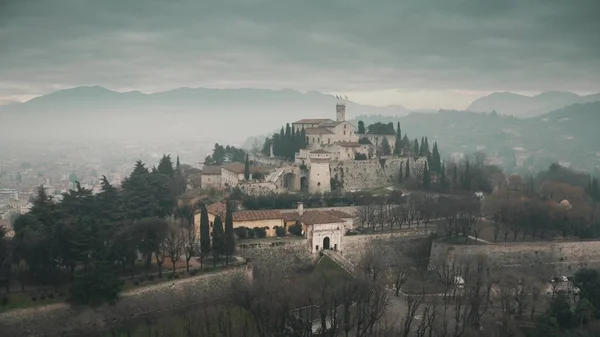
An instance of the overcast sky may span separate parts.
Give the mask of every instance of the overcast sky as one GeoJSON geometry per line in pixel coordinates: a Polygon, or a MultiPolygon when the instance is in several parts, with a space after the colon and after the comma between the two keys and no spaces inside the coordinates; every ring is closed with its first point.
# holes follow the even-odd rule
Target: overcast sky
{"type": "Polygon", "coordinates": [[[254,0],[0,0],[0,101],[23,100],[59,89],[83,85],[101,85],[114,90],[162,91],[184,86],[230,88],[249,87],[279,89],[286,88],[347,94],[351,100],[374,105],[400,104],[410,108],[464,108],[474,99],[493,91],[508,91],[533,94],[544,90],[567,90],[580,93],[600,92],[600,0],[254,0]]]}

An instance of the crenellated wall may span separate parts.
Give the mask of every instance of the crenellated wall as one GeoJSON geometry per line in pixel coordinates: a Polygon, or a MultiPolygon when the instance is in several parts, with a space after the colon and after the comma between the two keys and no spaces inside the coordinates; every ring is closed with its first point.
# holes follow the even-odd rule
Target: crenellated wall
{"type": "MultiPolygon", "coordinates": [[[[333,161],[330,164],[330,172],[331,178],[337,179],[341,184],[341,188],[346,191],[377,188],[389,186],[398,182],[399,178],[400,168],[402,168],[404,175],[406,170],[406,162],[409,158],[379,158],[367,160],[333,161]]],[[[410,163],[411,173],[413,177],[416,171],[422,172],[426,158],[417,158],[419,159],[410,158],[410,163]]]]}

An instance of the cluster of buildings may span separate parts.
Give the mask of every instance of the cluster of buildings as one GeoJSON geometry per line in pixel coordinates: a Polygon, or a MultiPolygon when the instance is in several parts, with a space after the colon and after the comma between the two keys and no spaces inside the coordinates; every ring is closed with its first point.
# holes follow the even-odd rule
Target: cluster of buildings
{"type": "MultiPolygon", "coordinates": [[[[246,228],[251,230],[257,228],[264,229],[267,237],[275,237],[277,227],[282,228],[288,233],[290,226],[300,225],[302,229],[302,237],[307,241],[307,249],[313,253],[324,249],[343,250],[343,237],[347,230],[353,230],[355,216],[350,211],[346,212],[332,208],[304,209],[303,203],[299,202],[297,209],[285,210],[240,210],[232,213],[233,223],[233,228],[246,228]]],[[[217,202],[207,206],[210,232],[212,237],[213,226],[215,218],[220,217],[224,222],[226,210],[226,205],[221,202],[217,202]]],[[[200,238],[200,210],[195,215],[194,219],[196,234],[200,238]]]]}
{"type": "MultiPolygon", "coordinates": [[[[249,194],[274,193],[285,191],[296,191],[305,190],[311,193],[325,193],[331,191],[331,162],[353,161],[357,158],[370,159],[378,157],[385,142],[394,150],[396,136],[379,134],[358,134],[355,126],[346,120],[346,105],[342,100],[336,104],[336,119],[302,119],[292,123],[292,127],[297,133],[304,129],[307,146],[295,154],[295,159],[293,163],[282,163],[270,168],[254,166],[250,167],[251,180],[244,179],[244,163],[230,163],[220,166],[204,166],[201,171],[201,188],[217,188],[240,187],[249,194]],[[256,172],[263,172],[260,179],[252,179],[256,172]]],[[[271,158],[264,158],[264,162],[275,162],[271,151],[271,158]]]]}

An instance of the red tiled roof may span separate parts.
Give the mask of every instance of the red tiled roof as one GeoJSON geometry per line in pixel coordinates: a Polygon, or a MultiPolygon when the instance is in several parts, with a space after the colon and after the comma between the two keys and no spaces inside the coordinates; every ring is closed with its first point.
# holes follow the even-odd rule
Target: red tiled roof
{"type": "Polygon", "coordinates": [[[305,134],[334,134],[333,132],[325,128],[319,127],[315,127],[317,128],[309,128],[305,129],[305,134]]]}
{"type": "Polygon", "coordinates": [[[241,211],[237,211],[232,214],[234,221],[255,221],[264,220],[281,219],[285,219],[282,213],[278,211],[274,210],[243,210],[241,211]]]}
{"type": "Polygon", "coordinates": [[[221,175],[221,166],[215,165],[204,165],[201,171],[201,174],[204,175],[221,175]]]}
{"type": "Polygon", "coordinates": [[[207,212],[216,216],[217,215],[222,216],[220,215],[225,214],[226,210],[226,205],[223,203],[219,201],[216,202],[207,206],[207,212]]]}
{"type": "MultiPolygon", "coordinates": [[[[232,216],[234,221],[256,221],[265,220],[280,219],[284,219],[284,215],[280,212],[276,210],[242,210],[233,212],[232,216]]],[[[223,221],[225,220],[226,210],[226,205],[221,202],[216,202],[206,207],[209,214],[221,217],[223,221]]]]}
{"type": "Polygon", "coordinates": [[[305,211],[301,217],[297,212],[291,213],[286,213],[283,218],[287,221],[299,221],[307,225],[323,224],[334,223],[340,223],[344,221],[342,219],[333,215],[329,214],[325,211],[312,210],[314,211],[305,211]]]}
{"type": "Polygon", "coordinates": [[[334,122],[330,119],[301,119],[301,120],[291,123],[294,124],[318,124],[328,122],[334,122]]]}
{"type": "MultiPolygon", "coordinates": [[[[245,163],[237,162],[231,162],[233,163],[228,163],[223,165],[222,168],[235,173],[240,174],[244,173],[245,165],[245,163]]],[[[260,170],[256,167],[251,165],[249,168],[250,173],[254,173],[260,170]]]]}
{"type": "Polygon", "coordinates": [[[343,123],[344,122],[330,121],[332,122],[327,122],[319,124],[319,127],[334,127],[343,123]]]}

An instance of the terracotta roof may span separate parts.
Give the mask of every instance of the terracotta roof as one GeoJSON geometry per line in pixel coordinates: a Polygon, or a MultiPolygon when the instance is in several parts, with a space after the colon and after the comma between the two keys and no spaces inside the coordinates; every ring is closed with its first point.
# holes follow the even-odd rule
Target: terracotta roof
{"type": "MultiPolygon", "coordinates": [[[[232,216],[234,221],[256,221],[265,220],[280,219],[284,219],[284,215],[280,212],[276,210],[242,210],[233,212],[232,216]]],[[[223,221],[225,220],[226,210],[226,205],[221,202],[216,202],[206,207],[209,214],[217,216],[217,215],[221,217],[223,221]]]]}
{"type": "Polygon", "coordinates": [[[319,127],[334,127],[343,123],[344,122],[330,121],[332,122],[327,122],[319,124],[319,127]]]}
{"type": "MultiPolygon", "coordinates": [[[[228,163],[223,165],[222,168],[235,173],[240,174],[244,173],[245,165],[245,163],[237,162],[231,162],[233,163],[228,163]]],[[[250,173],[254,173],[260,170],[256,167],[251,165],[249,168],[250,173]]]]}
{"type": "Polygon", "coordinates": [[[201,171],[201,174],[206,175],[221,175],[221,166],[215,165],[204,165],[201,171]]]}
{"type": "Polygon", "coordinates": [[[333,144],[335,144],[344,147],[359,147],[363,145],[357,142],[337,142],[333,144]]]}
{"type": "Polygon", "coordinates": [[[315,210],[311,211],[305,211],[301,217],[297,212],[284,214],[284,219],[287,221],[299,221],[307,225],[323,224],[334,223],[340,223],[344,221],[340,218],[332,215],[325,211],[320,211],[315,210]]]}
{"type": "Polygon", "coordinates": [[[315,127],[317,128],[309,128],[305,129],[305,134],[334,134],[333,132],[325,128],[319,127],[315,127]]]}
{"type": "Polygon", "coordinates": [[[344,212],[337,210],[330,210],[326,211],[323,211],[331,215],[341,219],[354,218],[354,216],[345,212],[344,212]]]}
{"type": "Polygon", "coordinates": [[[318,124],[328,122],[334,122],[330,119],[301,119],[301,120],[291,123],[294,124],[318,124]]]}
{"type": "Polygon", "coordinates": [[[331,152],[321,149],[317,149],[319,150],[310,151],[311,154],[315,153],[318,154],[322,154],[329,153],[331,152]]]}
{"type": "Polygon", "coordinates": [[[241,211],[237,211],[232,214],[234,221],[255,221],[264,220],[281,219],[285,219],[282,213],[276,210],[243,210],[241,211]]]}
{"type": "Polygon", "coordinates": [[[226,210],[226,205],[223,203],[219,201],[216,202],[207,206],[207,212],[214,215],[218,215],[220,216],[225,214],[226,210]]]}

